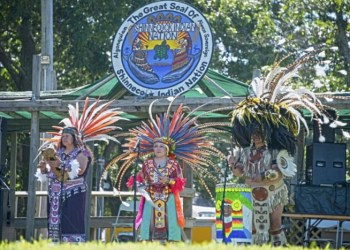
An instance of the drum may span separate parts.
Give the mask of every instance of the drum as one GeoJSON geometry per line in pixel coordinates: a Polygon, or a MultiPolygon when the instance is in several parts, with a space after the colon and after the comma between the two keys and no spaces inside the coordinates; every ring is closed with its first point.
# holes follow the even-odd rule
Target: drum
{"type": "Polygon", "coordinates": [[[253,210],[251,189],[243,184],[229,183],[226,185],[225,198],[224,197],[224,185],[220,184],[216,185],[216,238],[218,242],[221,242],[237,244],[251,244],[252,240],[252,210],[253,210]],[[225,240],[223,239],[225,235],[225,240]]]}

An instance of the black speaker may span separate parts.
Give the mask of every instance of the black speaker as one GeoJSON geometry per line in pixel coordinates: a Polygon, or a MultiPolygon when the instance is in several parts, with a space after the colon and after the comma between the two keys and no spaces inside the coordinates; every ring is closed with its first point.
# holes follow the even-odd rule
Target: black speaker
{"type": "Polygon", "coordinates": [[[345,183],[346,179],[346,143],[314,143],[311,145],[307,146],[306,155],[306,182],[313,185],[345,183]]]}

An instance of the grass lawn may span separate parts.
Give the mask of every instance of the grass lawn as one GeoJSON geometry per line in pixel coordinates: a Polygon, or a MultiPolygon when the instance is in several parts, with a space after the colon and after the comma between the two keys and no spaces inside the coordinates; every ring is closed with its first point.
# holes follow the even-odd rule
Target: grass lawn
{"type": "MultiPolygon", "coordinates": [[[[238,246],[226,245],[217,243],[201,244],[170,243],[163,245],[156,243],[113,243],[91,242],[79,244],[54,244],[48,241],[42,240],[31,243],[24,241],[12,242],[9,243],[5,242],[0,242],[0,250],[48,250],[85,250],[89,249],[94,250],[165,250],[163,249],[172,250],[234,250],[244,249],[251,250],[255,249],[258,250],[268,250],[272,248],[272,247],[268,245],[264,246],[238,246]]],[[[302,247],[290,246],[287,248],[293,250],[297,250],[306,249],[302,247]]],[[[284,247],[276,247],[275,250],[282,249],[287,249],[284,247]]],[[[316,247],[311,247],[308,249],[319,249],[316,247]]],[[[324,249],[330,249],[328,246],[324,249]]]]}

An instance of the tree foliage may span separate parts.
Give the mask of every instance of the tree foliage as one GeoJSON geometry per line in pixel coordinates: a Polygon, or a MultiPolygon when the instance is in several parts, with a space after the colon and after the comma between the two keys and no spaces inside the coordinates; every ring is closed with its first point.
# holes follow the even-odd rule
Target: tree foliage
{"type": "Polygon", "coordinates": [[[252,75],[253,69],[261,69],[266,65],[270,65],[278,59],[290,53],[298,53],[310,47],[320,47],[326,50],[327,54],[325,59],[317,65],[320,70],[310,69],[318,74],[314,79],[316,84],[308,87],[321,91],[336,91],[349,90],[350,86],[349,61],[350,56],[349,49],[349,37],[350,25],[349,21],[350,7],[348,0],[300,0],[282,1],[278,0],[270,1],[261,1],[249,0],[245,1],[235,0],[215,0],[211,1],[197,0],[197,6],[206,14],[216,38],[216,50],[213,62],[213,67],[229,75],[242,81],[249,82],[252,75]]]}
{"type": "MultiPolygon", "coordinates": [[[[246,82],[250,81],[254,69],[259,69],[271,64],[288,53],[298,53],[311,46],[317,47],[321,46],[327,49],[326,63],[318,66],[326,70],[326,75],[320,74],[316,86],[309,86],[323,91],[334,91],[349,90],[350,86],[349,16],[350,12],[349,0],[296,0],[286,1],[276,0],[272,1],[240,0],[197,0],[188,2],[197,7],[207,18],[211,26],[215,39],[215,50],[211,67],[233,78],[246,82]]],[[[110,53],[113,36],[124,19],[138,8],[151,2],[142,0],[134,1],[110,1],[106,0],[74,1],[62,0],[53,2],[54,42],[54,68],[57,73],[57,80],[59,88],[66,88],[79,86],[90,83],[106,75],[110,68],[110,53]]],[[[40,1],[36,0],[27,0],[17,1],[3,0],[0,18],[0,90],[10,90],[19,91],[31,89],[32,55],[40,53],[41,30],[40,1]]]]}
{"type": "MultiPolygon", "coordinates": [[[[54,62],[54,68],[57,73],[58,88],[66,88],[75,87],[90,83],[106,75],[110,67],[109,53],[113,36],[124,19],[133,10],[143,5],[146,1],[110,1],[106,0],[92,1],[74,1],[62,0],[53,2],[54,62]]],[[[31,90],[32,60],[33,54],[40,54],[41,40],[41,6],[39,0],[29,0],[17,1],[3,0],[2,5],[0,19],[0,90],[11,90],[16,91],[31,90]]]]}

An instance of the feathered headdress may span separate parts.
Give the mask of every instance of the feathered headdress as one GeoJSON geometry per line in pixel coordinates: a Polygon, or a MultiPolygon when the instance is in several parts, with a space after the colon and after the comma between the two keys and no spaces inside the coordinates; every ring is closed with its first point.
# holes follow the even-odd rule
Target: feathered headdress
{"type": "Polygon", "coordinates": [[[45,147],[45,145],[52,143],[60,147],[62,133],[69,133],[75,136],[79,147],[84,147],[84,144],[89,141],[101,140],[107,142],[110,140],[118,142],[116,138],[107,134],[110,132],[120,128],[116,126],[112,125],[120,120],[129,120],[120,116],[123,112],[118,110],[117,108],[112,109],[108,109],[113,101],[107,102],[100,105],[100,101],[99,99],[89,106],[89,100],[87,97],[80,115],[78,102],[75,106],[71,105],[68,105],[69,117],[62,120],[63,126],[53,126],[53,128],[57,129],[57,132],[47,132],[54,136],[51,138],[42,138],[45,142],[41,148],[45,147]]]}
{"type": "Polygon", "coordinates": [[[289,85],[292,78],[296,77],[299,69],[303,64],[313,58],[317,50],[307,53],[291,64],[286,67],[279,66],[287,58],[284,58],[275,64],[269,74],[264,78],[254,78],[250,87],[251,94],[247,98],[239,103],[232,112],[232,129],[233,137],[237,144],[242,147],[250,146],[252,133],[256,131],[261,132],[270,149],[286,149],[292,156],[295,152],[295,141],[302,123],[308,132],[308,125],[302,114],[302,110],[308,110],[317,122],[322,122],[328,120],[331,126],[343,126],[346,125],[338,120],[338,115],[333,116],[327,111],[336,109],[322,104],[319,98],[312,92],[304,88],[293,90],[289,85]]]}
{"type": "Polygon", "coordinates": [[[203,175],[210,177],[217,181],[217,178],[208,171],[209,167],[219,168],[211,161],[215,157],[226,158],[222,152],[213,146],[213,142],[207,138],[206,133],[229,133],[226,131],[213,128],[213,126],[229,126],[229,123],[213,123],[197,124],[197,120],[198,116],[193,117],[193,111],[185,115],[183,104],[180,104],[176,111],[171,115],[170,110],[173,102],[171,102],[166,113],[157,115],[153,119],[152,112],[152,107],[156,100],[149,106],[149,113],[150,117],[148,123],[142,121],[142,125],[133,129],[129,130],[129,133],[124,133],[116,136],[126,138],[128,142],[123,145],[125,149],[123,153],[116,157],[106,166],[106,170],[117,167],[120,163],[115,179],[115,183],[119,190],[121,189],[121,181],[123,176],[127,170],[134,162],[138,155],[142,158],[146,158],[152,155],[154,151],[153,146],[154,142],[160,141],[166,144],[169,149],[168,155],[181,161],[192,168],[199,177],[201,184],[210,192],[207,186],[202,179],[203,175]],[[134,151],[135,146],[139,148],[138,152],[134,151]],[[138,147],[136,144],[139,143],[138,147]]]}

